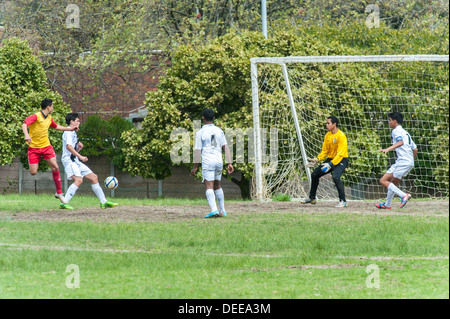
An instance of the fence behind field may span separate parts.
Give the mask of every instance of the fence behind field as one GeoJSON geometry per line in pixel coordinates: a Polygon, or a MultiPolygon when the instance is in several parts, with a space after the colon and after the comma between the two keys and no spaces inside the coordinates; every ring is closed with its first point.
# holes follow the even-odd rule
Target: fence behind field
{"type": "MultiPolygon", "coordinates": [[[[106,157],[90,157],[87,164],[92,171],[97,175],[107,197],[153,198],[161,196],[179,198],[200,198],[205,196],[205,186],[198,180],[191,176],[189,171],[185,168],[181,167],[174,167],[172,171],[172,176],[160,181],[152,179],[146,179],[139,176],[133,177],[113,167],[106,157]],[[116,176],[119,181],[119,187],[113,191],[107,190],[103,185],[103,180],[110,175],[116,176]]],[[[0,194],[50,194],[55,192],[55,186],[53,181],[51,172],[40,172],[33,177],[28,171],[21,167],[19,160],[15,159],[11,165],[0,166],[0,194]]],[[[242,199],[241,194],[238,186],[225,178],[222,178],[221,184],[227,199],[242,199]]],[[[63,167],[58,154],[58,163],[60,170],[62,181],[63,191],[64,193],[73,181],[68,181],[64,173],[63,167]]],[[[85,180],[76,194],[93,195],[89,181],[85,180]]],[[[240,179],[239,172],[232,174],[240,179]]]]}
{"type": "MultiPolygon", "coordinates": [[[[172,176],[161,181],[139,177],[133,177],[112,167],[110,161],[105,157],[89,157],[88,166],[97,175],[107,197],[132,198],[156,198],[160,196],[178,198],[205,198],[205,186],[198,180],[192,177],[187,169],[182,167],[173,167],[172,176]],[[113,191],[107,190],[103,185],[103,180],[110,175],[116,176],[119,181],[119,187],[113,191]]],[[[19,160],[15,159],[11,165],[0,166],[0,194],[51,194],[55,192],[55,188],[51,172],[39,172],[36,176],[32,176],[29,172],[21,167],[19,160]]],[[[348,200],[383,199],[386,195],[386,190],[379,183],[379,178],[374,177],[363,184],[358,184],[351,187],[347,186],[345,192],[348,200]]],[[[330,176],[325,176],[321,179],[317,195],[319,199],[327,197],[338,198],[337,191],[330,176]]],[[[238,186],[224,177],[221,183],[226,199],[242,199],[241,193],[238,186]]],[[[72,182],[67,180],[64,174],[63,165],[59,160],[60,156],[58,154],[58,164],[60,169],[64,194],[72,182]]],[[[94,196],[89,182],[86,179],[77,192],[77,194],[90,195],[94,196]]],[[[420,193],[414,187],[413,180],[406,179],[403,184],[410,189],[412,194],[420,193]]],[[[305,189],[310,189],[306,181],[299,181],[305,189]]],[[[240,172],[234,172],[233,176],[240,180],[240,172]]],[[[445,197],[444,193],[437,196],[445,197]]]]}

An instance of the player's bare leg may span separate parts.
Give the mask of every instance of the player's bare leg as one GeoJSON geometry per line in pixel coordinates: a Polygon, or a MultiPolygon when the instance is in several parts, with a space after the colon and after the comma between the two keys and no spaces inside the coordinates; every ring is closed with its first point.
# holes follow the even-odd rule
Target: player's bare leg
{"type": "Polygon", "coordinates": [[[96,174],[92,173],[91,173],[87,175],[86,174],[85,178],[90,181],[91,185],[94,184],[98,183],[98,176],[96,174]]]}
{"type": "Polygon", "coordinates": [[[39,165],[37,164],[30,164],[29,167],[29,171],[32,176],[36,175],[38,170],[39,165]]]}
{"type": "Polygon", "coordinates": [[[76,176],[72,176],[73,181],[74,180],[73,184],[74,184],[78,187],[80,187],[83,182],[83,178],[81,177],[76,176]]]}
{"type": "Polygon", "coordinates": [[[390,186],[388,185],[393,182],[394,178],[392,173],[387,173],[383,175],[383,177],[379,180],[380,184],[384,186],[386,189],[390,186]]]}

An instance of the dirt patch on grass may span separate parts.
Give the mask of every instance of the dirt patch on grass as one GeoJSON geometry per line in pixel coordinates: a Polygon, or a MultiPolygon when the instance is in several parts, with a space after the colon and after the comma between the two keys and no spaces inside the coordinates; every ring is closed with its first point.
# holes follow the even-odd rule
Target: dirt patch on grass
{"type": "MultiPolygon", "coordinates": [[[[117,199],[119,206],[102,210],[98,207],[86,208],[71,210],[54,210],[35,212],[18,212],[12,213],[0,212],[0,218],[21,221],[82,221],[105,222],[172,222],[202,219],[210,211],[205,199],[205,206],[164,206],[158,205],[136,206],[120,206],[120,199],[117,199]]],[[[399,209],[397,201],[391,210],[380,210],[374,207],[375,202],[366,202],[360,201],[350,202],[348,207],[342,208],[335,208],[336,202],[330,201],[321,201],[314,205],[305,205],[298,202],[235,202],[225,203],[228,215],[227,219],[231,219],[251,213],[279,213],[320,214],[347,213],[377,215],[385,216],[389,215],[432,216],[449,218],[449,202],[445,200],[437,200],[435,201],[412,201],[403,209],[399,209]]],[[[222,220],[226,218],[214,218],[222,220]]],[[[209,222],[210,218],[204,221],[209,222]]]]}

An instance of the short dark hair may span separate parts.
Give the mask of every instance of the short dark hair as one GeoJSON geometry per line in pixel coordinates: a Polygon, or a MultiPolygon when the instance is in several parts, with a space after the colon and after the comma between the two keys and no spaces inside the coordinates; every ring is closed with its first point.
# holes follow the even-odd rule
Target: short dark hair
{"type": "Polygon", "coordinates": [[[66,115],[65,120],[67,125],[71,125],[70,124],[71,121],[75,121],[75,120],[80,117],[79,116],[78,113],[70,113],[66,115]]]}
{"type": "Polygon", "coordinates": [[[54,103],[53,102],[51,99],[47,98],[46,97],[43,101],[42,99],[41,105],[41,109],[43,110],[54,103]]]}
{"type": "Polygon", "coordinates": [[[403,115],[399,112],[391,112],[393,113],[389,113],[389,115],[388,115],[390,119],[395,120],[398,124],[402,124],[403,122],[403,115]]]}
{"type": "Polygon", "coordinates": [[[214,120],[215,114],[215,112],[211,109],[205,109],[202,114],[206,121],[210,122],[214,120]]]}
{"type": "Polygon", "coordinates": [[[336,124],[337,127],[338,125],[338,120],[336,116],[330,116],[326,119],[330,119],[332,124],[336,124]]]}

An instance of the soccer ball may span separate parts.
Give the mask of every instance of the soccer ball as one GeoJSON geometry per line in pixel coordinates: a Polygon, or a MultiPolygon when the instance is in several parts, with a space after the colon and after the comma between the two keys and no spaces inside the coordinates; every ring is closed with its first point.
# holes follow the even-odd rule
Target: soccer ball
{"type": "Polygon", "coordinates": [[[118,180],[117,178],[113,176],[108,176],[104,181],[104,183],[105,187],[112,190],[117,188],[118,186],[118,180]]]}

